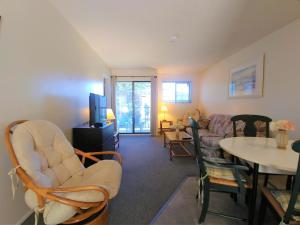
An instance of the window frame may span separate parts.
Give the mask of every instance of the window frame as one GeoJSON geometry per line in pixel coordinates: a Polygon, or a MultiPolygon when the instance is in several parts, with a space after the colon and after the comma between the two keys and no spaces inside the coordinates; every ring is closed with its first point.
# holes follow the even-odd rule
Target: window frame
{"type": "Polygon", "coordinates": [[[172,103],[176,104],[181,103],[192,103],[192,81],[179,81],[169,80],[165,80],[167,81],[162,81],[162,102],[168,103],[172,103]],[[164,92],[163,85],[165,83],[174,83],[175,85],[175,100],[173,101],[168,101],[163,99],[164,95],[163,90],[164,92]],[[177,100],[177,84],[187,84],[189,88],[188,100],[186,101],[177,100]]]}

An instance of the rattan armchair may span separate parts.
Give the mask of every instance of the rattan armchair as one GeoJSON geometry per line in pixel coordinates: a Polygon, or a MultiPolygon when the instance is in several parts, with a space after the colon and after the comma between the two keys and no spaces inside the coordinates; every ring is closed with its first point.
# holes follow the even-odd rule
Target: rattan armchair
{"type": "Polygon", "coordinates": [[[37,213],[43,213],[45,224],[79,224],[95,225],[108,223],[108,211],[107,207],[109,202],[118,192],[121,178],[122,168],[121,169],[122,160],[120,154],[115,152],[100,152],[86,153],[77,149],[73,149],[61,131],[53,124],[47,121],[37,120],[28,121],[24,120],[20,120],[12,123],[7,126],[5,134],[5,140],[8,153],[13,166],[13,173],[19,177],[25,188],[25,200],[28,206],[33,209],[37,213]],[[100,160],[94,156],[108,154],[114,155],[117,160],[100,160]],[[83,167],[86,158],[93,160],[95,164],[87,168],[83,167]],[[76,155],[80,156],[81,162],[79,159],[76,155]],[[100,168],[105,172],[101,173],[100,168]]]}

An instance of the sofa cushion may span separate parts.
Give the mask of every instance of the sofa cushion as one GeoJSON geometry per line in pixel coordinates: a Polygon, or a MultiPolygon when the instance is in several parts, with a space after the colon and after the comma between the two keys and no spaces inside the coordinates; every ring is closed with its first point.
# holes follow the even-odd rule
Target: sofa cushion
{"type": "Polygon", "coordinates": [[[219,146],[220,139],[221,140],[224,138],[220,136],[211,136],[207,135],[209,136],[203,136],[201,139],[201,141],[204,147],[213,147],[218,148],[219,146]]]}
{"type": "MultiPolygon", "coordinates": [[[[200,129],[199,128],[198,133],[201,140],[201,137],[206,136],[210,134],[211,135],[207,129],[200,129]]],[[[191,135],[193,135],[192,132],[192,128],[191,127],[187,127],[186,130],[187,133],[191,135]]]]}
{"type": "Polygon", "coordinates": [[[198,122],[199,128],[202,129],[208,129],[209,121],[208,119],[200,119],[198,122]]]}
{"type": "Polygon", "coordinates": [[[201,151],[205,157],[216,158],[220,158],[221,156],[221,149],[217,148],[213,149],[209,148],[202,148],[201,151]]]}
{"type": "MultiPolygon", "coordinates": [[[[210,132],[206,129],[199,129],[198,132],[201,144],[205,147],[219,147],[218,140],[220,140],[224,137],[222,137],[216,134],[210,132]],[[211,143],[212,145],[209,144],[211,143]]],[[[191,136],[192,134],[192,130],[191,128],[187,128],[186,130],[191,136]]]]}
{"type": "Polygon", "coordinates": [[[231,115],[216,114],[212,114],[209,118],[210,122],[209,123],[208,130],[212,133],[216,134],[223,137],[228,134],[232,134],[233,132],[233,126],[231,120],[231,115]]]}
{"type": "MultiPolygon", "coordinates": [[[[220,137],[212,133],[211,133],[206,129],[199,129],[198,131],[200,139],[200,143],[203,148],[201,150],[204,155],[204,156],[211,157],[220,157],[221,153],[221,150],[220,152],[218,141],[222,139],[222,137],[220,137]],[[212,142],[214,146],[209,146],[209,143],[212,142]],[[212,149],[208,148],[210,147],[215,147],[212,149]],[[210,140],[213,139],[215,140],[210,140]]],[[[186,132],[192,136],[192,128],[188,127],[187,129],[186,127],[186,132]]]]}

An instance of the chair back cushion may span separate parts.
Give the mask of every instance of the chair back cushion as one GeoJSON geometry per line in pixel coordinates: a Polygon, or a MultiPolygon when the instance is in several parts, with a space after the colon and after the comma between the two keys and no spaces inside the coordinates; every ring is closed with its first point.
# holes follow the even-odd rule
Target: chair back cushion
{"type": "Polygon", "coordinates": [[[47,121],[39,120],[31,120],[33,121],[28,121],[17,126],[14,131],[12,137],[12,143],[17,158],[21,166],[32,179],[38,184],[43,187],[56,187],[61,185],[73,175],[78,173],[84,169],[84,167],[75,153],[73,148],[60,129],[55,125],[47,121]]]}

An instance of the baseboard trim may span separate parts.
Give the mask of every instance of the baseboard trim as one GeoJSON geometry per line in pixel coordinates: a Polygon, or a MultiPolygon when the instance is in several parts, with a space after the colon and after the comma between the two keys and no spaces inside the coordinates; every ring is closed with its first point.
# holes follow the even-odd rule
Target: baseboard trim
{"type": "Polygon", "coordinates": [[[20,218],[22,219],[18,219],[20,220],[14,225],[22,225],[25,221],[33,212],[33,210],[29,210],[25,215],[20,218]]]}

